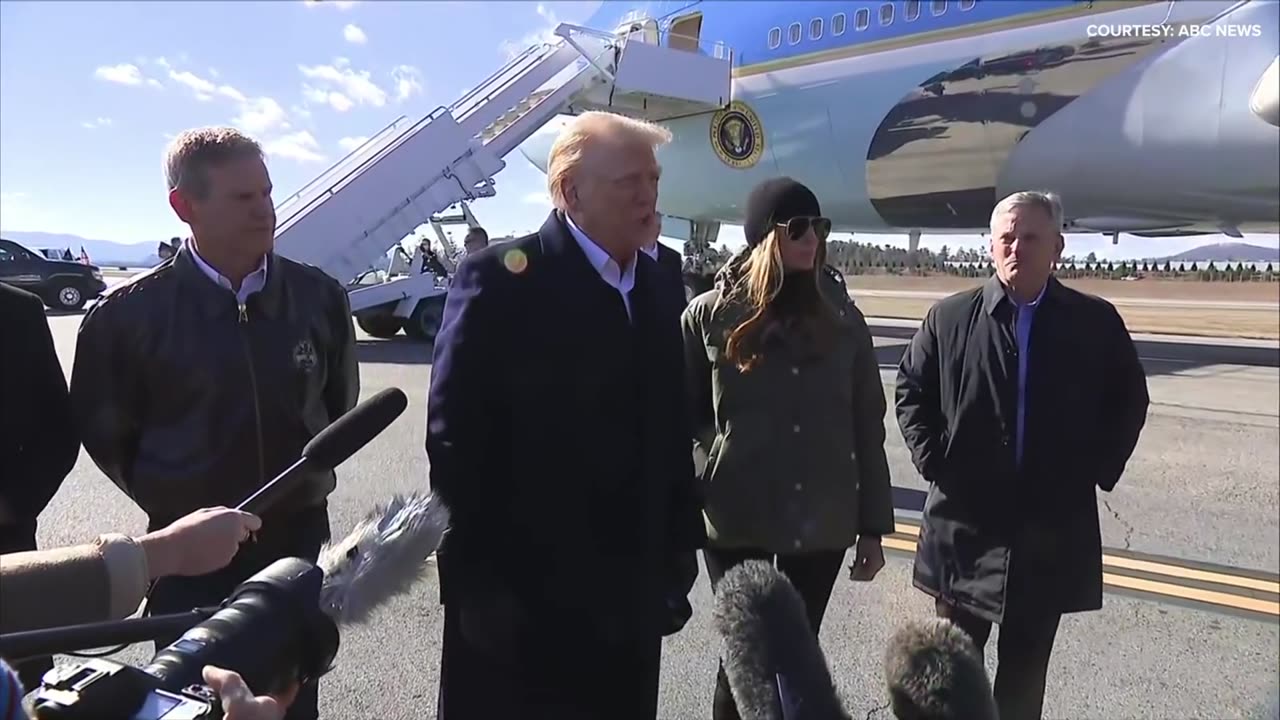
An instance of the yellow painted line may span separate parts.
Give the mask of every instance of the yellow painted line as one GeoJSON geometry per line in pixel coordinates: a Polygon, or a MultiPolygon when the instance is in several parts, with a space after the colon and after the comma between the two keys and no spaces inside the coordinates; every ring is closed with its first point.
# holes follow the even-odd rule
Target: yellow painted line
{"type": "MultiPolygon", "coordinates": [[[[1146,5],[1163,4],[1164,0],[1115,0],[1090,6],[1082,4],[1058,8],[1053,8],[1008,18],[1002,18],[948,28],[865,42],[773,60],[765,60],[734,68],[732,77],[745,77],[820,63],[936,42],[980,36],[998,31],[1028,27],[1066,18],[1085,17],[1146,5]]],[[[782,48],[764,51],[771,54],[782,48]]],[[[855,33],[863,31],[851,30],[855,33]]]]}
{"type": "Polygon", "coordinates": [[[1130,558],[1112,556],[1104,554],[1104,565],[1127,569],[1168,575],[1190,580],[1195,580],[1280,594],[1280,582],[1230,575],[1130,558]],[[1170,573],[1167,569],[1175,570],[1170,573]]]}
{"type": "MultiPolygon", "coordinates": [[[[1112,555],[1103,553],[1103,562],[1105,566],[1152,573],[1188,580],[1200,581],[1272,593],[1280,594],[1280,581],[1276,581],[1239,576],[1164,563],[1112,555]]],[[[919,525],[898,523],[895,530],[901,534],[919,536],[919,525]]]]}
{"type": "MultiPolygon", "coordinates": [[[[1125,576],[1103,572],[1103,583],[1115,587],[1145,592],[1167,597],[1198,602],[1241,610],[1245,610],[1280,617],[1280,601],[1267,600],[1241,596],[1205,589],[1179,586],[1175,584],[1125,576]]],[[[915,553],[917,542],[885,536],[882,540],[882,545],[891,549],[915,553]]]]}
{"type": "Polygon", "coordinates": [[[1184,587],[1172,584],[1119,575],[1104,573],[1103,580],[1105,584],[1167,596],[1196,601],[1276,616],[1280,616],[1280,602],[1233,595],[1215,591],[1184,587]]]}
{"type": "Polygon", "coordinates": [[[916,543],[912,541],[903,540],[891,537],[883,537],[881,541],[883,547],[914,553],[916,549],[916,543]]]}

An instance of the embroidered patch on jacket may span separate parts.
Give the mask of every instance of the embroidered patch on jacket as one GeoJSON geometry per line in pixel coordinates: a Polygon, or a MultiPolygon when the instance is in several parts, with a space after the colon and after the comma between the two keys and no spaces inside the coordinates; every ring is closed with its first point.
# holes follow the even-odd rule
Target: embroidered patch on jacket
{"type": "Polygon", "coordinates": [[[295,367],[305,373],[311,372],[316,366],[318,362],[316,351],[312,342],[308,339],[302,339],[295,347],[293,351],[292,357],[295,367]]]}

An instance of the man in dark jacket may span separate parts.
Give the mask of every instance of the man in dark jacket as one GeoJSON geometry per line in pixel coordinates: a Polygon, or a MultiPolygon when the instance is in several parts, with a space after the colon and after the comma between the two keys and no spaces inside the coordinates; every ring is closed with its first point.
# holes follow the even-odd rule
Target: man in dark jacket
{"type": "MultiPolygon", "coordinates": [[[[305,444],[357,402],[359,386],[352,319],[344,287],[321,271],[274,254],[275,219],[270,180],[259,144],[229,127],[184,131],[171,145],[166,163],[170,205],[193,232],[174,259],[117,287],[86,315],[79,333],[70,391],[84,447],[103,472],[148,514],[150,529],[157,529],[202,506],[235,506],[298,459],[305,444]]],[[[327,497],[336,485],[333,471],[318,472],[262,514],[262,529],[225,569],[202,577],[161,579],[151,594],[149,609],[158,614],[218,603],[240,582],[282,556],[314,558],[329,535],[327,497]]],[[[315,686],[309,683],[290,710],[289,718],[317,717],[315,686]]]]}
{"type": "MultiPolygon", "coordinates": [[[[0,554],[36,550],[37,519],[62,484],[78,458],[80,444],[70,412],[66,380],[52,339],[43,301],[35,295],[0,282],[0,318],[4,318],[0,336],[0,554]]],[[[53,663],[48,657],[21,663],[18,669],[24,685],[31,687],[53,663]]]]}
{"type": "Polygon", "coordinates": [[[679,312],[655,262],[639,251],[653,231],[658,174],[654,148],[670,138],[658,127],[601,112],[575,118],[551,151],[549,178],[555,209],[538,233],[485,249],[463,260],[450,289],[433,357],[426,440],[432,490],[450,507],[450,525],[438,556],[444,623],[438,717],[444,720],[487,718],[651,720],[656,717],[662,636],[678,631],[688,613],[687,596],[697,575],[696,551],[706,540],[693,478],[683,381],[679,312]],[[564,152],[581,142],[582,154],[564,152]]]}
{"type": "Polygon", "coordinates": [[[994,689],[1002,720],[1041,718],[1047,667],[1061,614],[1102,608],[1101,544],[1095,488],[1112,491],[1138,441],[1149,402],[1144,372],[1123,320],[1109,302],[1064,287],[1050,273],[1063,248],[1061,207],[1054,195],[1017,192],[999,203],[992,214],[990,246],[997,272],[983,287],[949,297],[932,308],[903,356],[898,377],[896,416],[916,468],[930,484],[914,568],[914,585],[935,598],[938,615],[952,619],[984,648],[993,622],[1001,625],[998,669],[994,689]]]}
{"type": "Polygon", "coordinates": [[[679,304],[683,306],[687,301],[683,278],[683,262],[681,253],[662,243],[658,238],[661,229],[660,224],[654,228],[654,237],[649,243],[642,247],[642,252],[656,261],[666,282],[670,287],[679,304]]]}

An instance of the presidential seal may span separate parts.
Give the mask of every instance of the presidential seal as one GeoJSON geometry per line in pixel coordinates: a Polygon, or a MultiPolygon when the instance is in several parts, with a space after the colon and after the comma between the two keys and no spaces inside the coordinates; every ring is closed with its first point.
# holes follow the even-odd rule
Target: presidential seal
{"type": "Polygon", "coordinates": [[[721,161],[733,168],[744,169],[754,166],[762,156],[764,139],[761,122],[752,109],[741,101],[733,101],[728,108],[717,111],[710,122],[710,140],[714,150],[721,161]]]}

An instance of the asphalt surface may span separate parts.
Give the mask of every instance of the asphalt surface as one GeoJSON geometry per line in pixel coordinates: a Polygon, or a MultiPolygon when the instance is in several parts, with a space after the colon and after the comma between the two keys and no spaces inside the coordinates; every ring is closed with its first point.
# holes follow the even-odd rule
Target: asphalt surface
{"type": "MultiPolygon", "coordinates": [[[[1153,407],[1137,453],[1119,487],[1099,504],[1105,545],[1275,573],[1280,569],[1277,514],[1280,474],[1276,448],[1280,446],[1280,351],[1272,344],[1185,343],[1138,339],[1149,370],[1153,407]]],[[[1047,718],[1280,718],[1279,623],[1108,593],[1103,611],[1064,618],[1050,669],[1046,706],[1047,718]]],[[[345,631],[335,671],[321,682],[323,718],[423,719],[434,716],[442,619],[432,570],[409,593],[389,604],[370,624],[345,631]]],[[[385,432],[341,467],[331,506],[333,535],[343,536],[372,505],[394,494],[426,488],[427,464],[423,445],[430,348],[402,340],[361,342],[363,397],[393,385],[407,391],[411,407],[385,432]]],[[[899,622],[930,615],[930,601],[910,587],[910,558],[890,553],[887,566],[871,584],[838,580],[820,638],[851,716],[889,719],[880,666],[886,640],[899,622]]],[[[85,454],[40,520],[41,547],[84,542],[105,531],[142,531],[145,517],[103,477],[85,454]]],[[[665,644],[660,717],[679,720],[709,717],[718,642],[710,626],[711,597],[704,571],[694,591],[695,615],[685,630],[665,644]]],[[[911,333],[910,324],[873,321],[888,395],[892,391],[892,368],[911,333]]],[[[896,486],[923,490],[891,415],[886,417],[889,458],[896,486]]],[[[69,373],[79,316],[51,317],[60,358],[69,373]]],[[[150,656],[150,644],[130,647],[115,658],[139,664],[150,656]]],[[[989,671],[995,672],[998,630],[988,649],[989,671]]],[[[512,562],[541,562],[512,547],[512,562]]]]}

